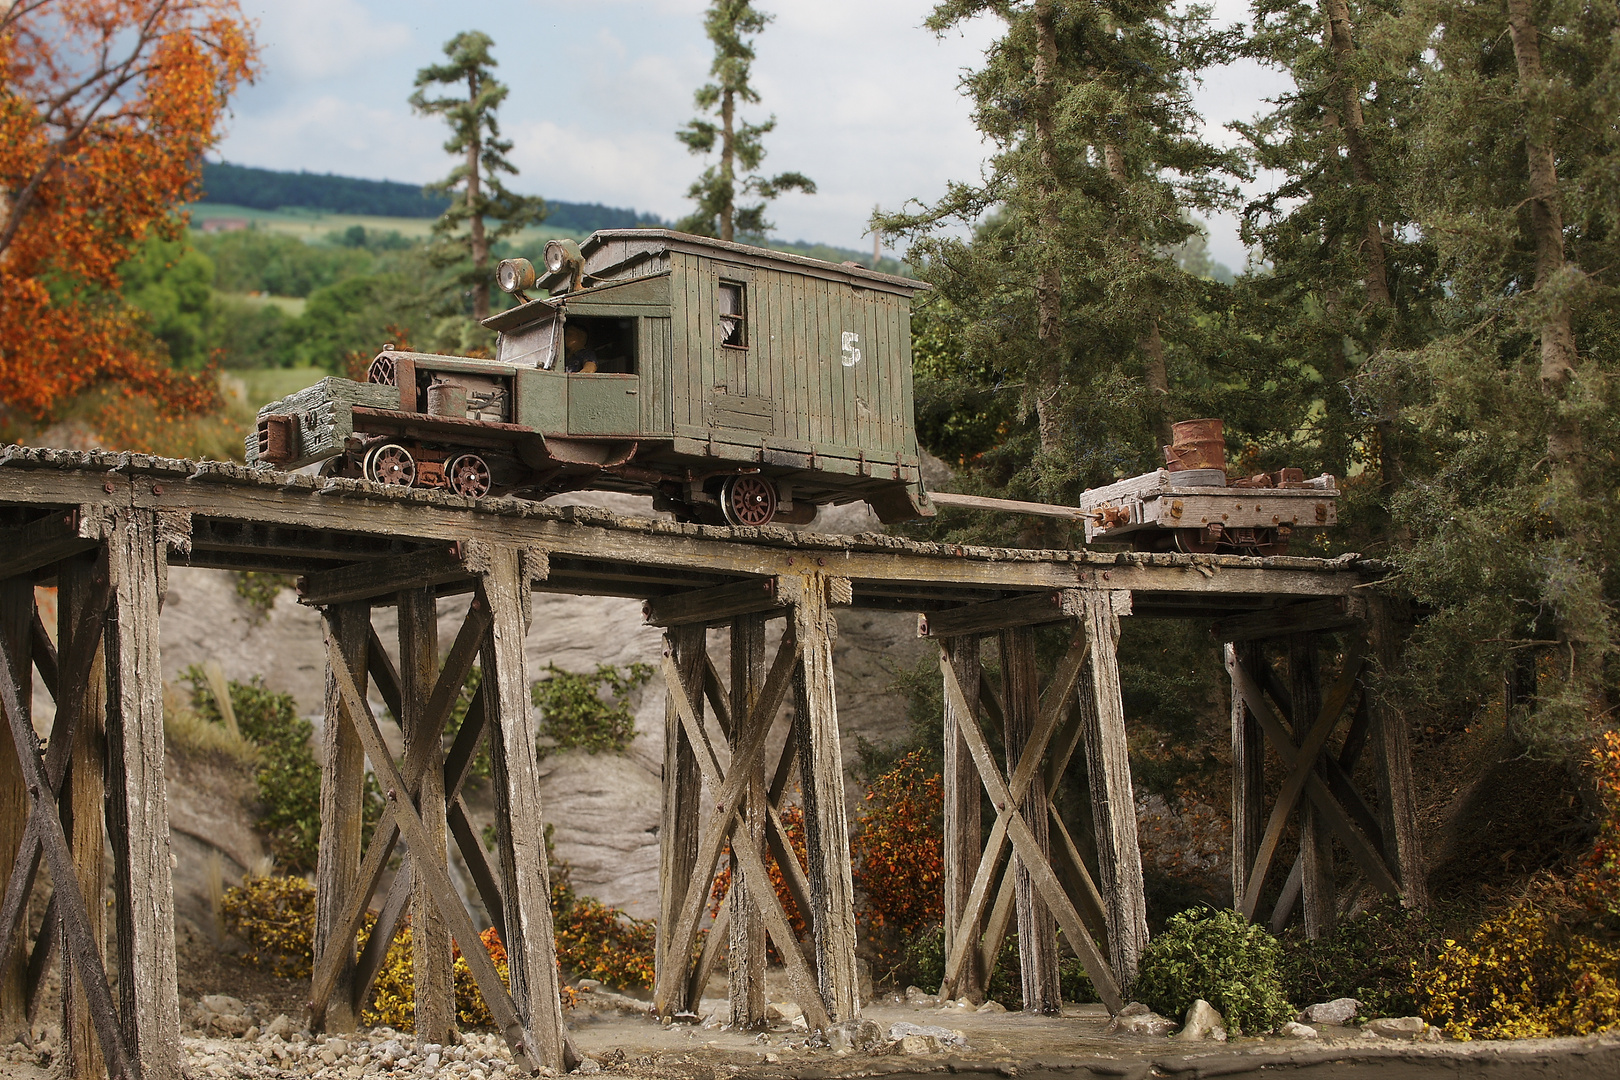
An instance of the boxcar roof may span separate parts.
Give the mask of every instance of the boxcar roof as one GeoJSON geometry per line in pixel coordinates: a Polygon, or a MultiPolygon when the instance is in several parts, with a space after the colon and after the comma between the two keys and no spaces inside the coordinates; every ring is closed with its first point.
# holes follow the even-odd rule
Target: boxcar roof
{"type": "MultiPolygon", "coordinates": [[[[599,279],[619,276],[616,272],[635,263],[671,252],[682,252],[744,264],[775,267],[833,281],[841,281],[864,288],[873,288],[909,297],[931,286],[910,278],[878,272],[860,266],[840,264],[666,229],[612,229],[596,231],[580,245],[591,276],[599,279]],[[591,256],[610,244],[623,245],[620,252],[593,266],[591,256]]],[[[542,276],[538,285],[544,288],[552,288],[566,281],[568,270],[542,276]]]]}

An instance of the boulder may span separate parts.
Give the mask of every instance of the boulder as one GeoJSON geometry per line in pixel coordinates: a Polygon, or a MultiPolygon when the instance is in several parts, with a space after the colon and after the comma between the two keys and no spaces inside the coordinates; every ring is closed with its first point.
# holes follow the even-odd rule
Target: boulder
{"type": "Polygon", "coordinates": [[[1175,1038],[1187,1041],[1208,1041],[1225,1042],[1228,1036],[1224,1024],[1224,1016],[1204,999],[1196,999],[1189,1007],[1186,1013],[1182,1029],[1175,1038]]]}
{"type": "Polygon", "coordinates": [[[890,1042],[900,1041],[908,1036],[921,1036],[933,1039],[943,1046],[963,1047],[967,1045],[966,1035],[960,1030],[949,1029],[934,1025],[919,1025],[907,1022],[897,1022],[889,1026],[888,1037],[890,1042]]]}
{"type": "Polygon", "coordinates": [[[1318,1031],[1313,1027],[1294,1021],[1288,1021],[1279,1030],[1279,1034],[1284,1038],[1315,1039],[1320,1037],[1318,1031]]]}
{"type": "Polygon", "coordinates": [[[977,1008],[976,1012],[983,1014],[986,1013],[1003,1013],[1007,1011],[1005,1007],[999,1002],[990,998],[977,1008]]]}
{"type": "Polygon", "coordinates": [[[937,1048],[936,1042],[926,1036],[914,1035],[906,1035],[899,1040],[898,1048],[900,1053],[907,1055],[918,1055],[936,1052],[937,1048]]]}
{"type": "Polygon", "coordinates": [[[1123,1034],[1162,1037],[1176,1030],[1176,1023],[1151,1011],[1147,1006],[1137,1002],[1131,1002],[1112,1018],[1104,1030],[1105,1035],[1123,1034]]]}
{"type": "Polygon", "coordinates": [[[921,1006],[930,1006],[938,1004],[937,997],[928,993],[917,986],[912,985],[907,987],[905,991],[905,996],[908,1003],[921,1006]]]}
{"type": "Polygon", "coordinates": [[[1324,1024],[1342,1026],[1350,1024],[1360,1008],[1360,1002],[1355,999],[1346,997],[1311,1005],[1300,1014],[1300,1022],[1308,1024],[1324,1024]]]}
{"type": "Polygon", "coordinates": [[[1428,1026],[1422,1018],[1413,1016],[1396,1018],[1390,1017],[1369,1020],[1361,1026],[1363,1035],[1392,1039],[1415,1040],[1422,1038],[1428,1026]]]}

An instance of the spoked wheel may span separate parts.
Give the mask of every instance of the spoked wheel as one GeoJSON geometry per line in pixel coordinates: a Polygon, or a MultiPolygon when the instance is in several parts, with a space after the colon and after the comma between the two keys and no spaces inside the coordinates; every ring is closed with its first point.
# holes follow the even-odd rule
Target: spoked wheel
{"type": "Polygon", "coordinates": [[[762,526],[771,522],[777,512],[778,496],[774,483],[755,473],[729,477],[722,488],[721,507],[727,523],[733,526],[762,526]]]}
{"type": "Polygon", "coordinates": [[[397,365],[394,357],[386,354],[377,357],[372,362],[368,370],[367,379],[368,383],[393,386],[397,384],[397,365]]]}
{"type": "Polygon", "coordinates": [[[476,498],[485,496],[489,493],[491,485],[491,475],[489,467],[485,460],[479,455],[469,453],[460,455],[451,460],[446,472],[449,487],[455,494],[476,498]]]}
{"type": "Polygon", "coordinates": [[[416,462],[408,450],[398,444],[386,443],[372,449],[367,455],[364,470],[367,479],[384,485],[410,487],[414,485],[417,474],[416,462]]]}

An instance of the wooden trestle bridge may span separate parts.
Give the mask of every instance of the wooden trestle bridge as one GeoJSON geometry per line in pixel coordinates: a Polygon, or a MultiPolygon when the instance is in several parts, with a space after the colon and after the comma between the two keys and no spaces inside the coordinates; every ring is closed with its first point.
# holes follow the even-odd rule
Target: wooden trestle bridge
{"type": "Polygon", "coordinates": [[[12,1039],[27,1025],[53,952],[64,958],[64,1041],[72,1074],[178,1080],[179,1028],[157,626],[170,565],[298,573],[302,600],[325,611],[328,668],[311,1025],[335,1031],[353,1024],[383,957],[375,946],[356,956],[356,933],[368,907],[381,911],[373,946],[411,909],[421,1037],[441,1039],[452,1023],[451,941],[472,942],[476,923],[451,882],[445,846],[454,839],[509,953],[509,992],[480,947],[463,952],[515,1055],[530,1066],[566,1067],[573,1058],[560,1003],[524,642],[533,590],[643,598],[648,622],[666,629],[667,710],[655,1010],[666,1016],[690,1011],[726,943],[734,1021],[763,1020],[766,938],[774,942],[812,1028],[857,1017],[856,929],[832,656],[840,608],[912,611],[939,647],[945,689],[947,993],[982,996],[991,959],[1016,916],[1026,1002],[1044,1012],[1057,1006],[1058,927],[1111,1009],[1118,1009],[1148,934],[1116,653],[1122,618],[1215,617],[1234,685],[1234,902],[1253,918],[1286,824],[1301,820],[1301,852],[1272,919],[1285,922],[1301,895],[1309,929],[1333,918],[1332,841],[1344,846],[1368,883],[1423,902],[1404,726],[1364,684],[1396,649],[1396,620],[1372,588],[1380,568],[1362,561],[991,549],[622,518],[597,510],[438,494],[163,458],[11,448],[0,452],[0,695],[15,752],[0,756],[0,1038],[12,1039]],[[494,765],[498,842],[492,865],[459,796],[475,749],[487,734],[494,765]],[[1046,797],[1082,746],[1096,836],[1071,837],[1046,797]],[[700,954],[696,941],[710,882],[728,842],[739,882],[700,954]],[[780,801],[796,766],[808,841],[809,872],[786,854],[780,801]],[[474,662],[482,662],[482,690],[448,753],[441,739],[452,702],[474,662]],[[1038,682],[1034,627],[1066,625],[1070,647],[1044,686],[1038,682]],[[438,599],[467,591],[474,595],[460,632],[442,654],[435,630],[438,599]],[[367,761],[388,796],[382,823],[361,850],[361,795],[367,761]],[[764,852],[775,852],[811,938],[802,945],[766,876],[764,852]],[[56,700],[55,724],[42,751],[27,711],[36,677],[56,700]],[[41,932],[30,941],[25,913],[41,861],[55,886],[41,932]],[[369,683],[401,723],[405,753],[396,762],[367,703],[369,683]],[[1323,632],[1347,631],[1344,659],[1324,689],[1315,640],[1323,632]],[[369,613],[380,604],[398,607],[397,665],[373,630],[369,613]],[[53,643],[33,605],[35,584],[57,584],[60,622],[53,643]],[[1262,805],[1265,741],[1288,770],[1277,801],[1262,805]],[[730,627],[731,671],[723,675],[705,654],[706,629],[730,627]],[[1371,749],[1378,790],[1368,799],[1350,781],[1359,755],[1371,749]],[[111,918],[100,902],[105,841],[115,853],[111,918]],[[401,842],[410,856],[381,897],[385,866],[401,842]],[[999,648],[1000,686],[980,666],[987,637],[999,648]],[[778,760],[766,760],[779,714],[789,732],[778,760]],[[986,723],[999,727],[1008,765],[988,749],[986,723]],[[785,620],[774,657],[766,654],[770,619],[785,620]],[[981,787],[996,815],[983,843],[981,787]],[[1323,753],[1343,717],[1349,727],[1335,754],[1323,753]],[[713,747],[729,743],[729,770],[713,747]]]}

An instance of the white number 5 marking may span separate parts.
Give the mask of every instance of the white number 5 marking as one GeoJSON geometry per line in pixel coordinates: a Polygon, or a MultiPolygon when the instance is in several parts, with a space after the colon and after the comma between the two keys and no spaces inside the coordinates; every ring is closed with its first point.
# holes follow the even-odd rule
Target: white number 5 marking
{"type": "Polygon", "coordinates": [[[842,365],[847,368],[856,366],[862,360],[862,353],[859,347],[859,334],[851,331],[842,331],[842,365]]]}

